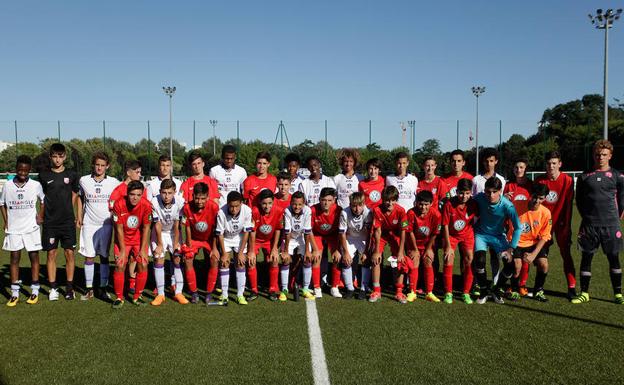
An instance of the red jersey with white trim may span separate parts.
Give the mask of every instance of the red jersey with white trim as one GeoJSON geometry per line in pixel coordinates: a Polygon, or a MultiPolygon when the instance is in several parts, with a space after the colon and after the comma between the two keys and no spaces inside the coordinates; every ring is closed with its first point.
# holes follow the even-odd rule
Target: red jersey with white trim
{"type": "Polygon", "coordinates": [[[371,180],[369,179],[361,180],[358,185],[358,190],[364,194],[365,200],[365,205],[370,209],[377,207],[382,203],[381,194],[385,186],[385,179],[380,176],[378,176],[377,180],[371,180]]]}
{"type": "Polygon", "coordinates": [[[456,238],[463,238],[473,236],[474,232],[472,225],[478,213],[478,208],[476,204],[471,198],[465,205],[461,205],[459,199],[453,197],[446,202],[443,207],[441,217],[441,225],[447,225],[449,230],[449,236],[456,238]]]}
{"type": "Polygon", "coordinates": [[[426,181],[424,178],[420,179],[418,183],[418,187],[419,191],[422,190],[430,191],[433,195],[433,199],[431,207],[439,212],[440,208],[440,203],[447,197],[448,189],[446,184],[441,177],[435,176],[431,182],[426,181]]]}
{"type": "Polygon", "coordinates": [[[321,207],[320,203],[319,203],[311,207],[312,213],[312,231],[315,236],[319,236],[326,237],[330,236],[334,237],[338,235],[340,216],[342,209],[337,204],[333,204],[327,213],[324,213],[321,207]]]}
{"type": "Polygon", "coordinates": [[[514,201],[530,200],[532,189],[533,183],[530,179],[526,178],[521,184],[515,181],[510,181],[505,184],[504,192],[503,190],[504,195],[511,193],[511,198],[509,199],[513,202],[514,201]]]}
{"type": "Polygon", "coordinates": [[[407,215],[405,209],[397,203],[395,203],[391,212],[387,213],[383,211],[381,206],[375,207],[373,210],[373,229],[381,228],[381,237],[385,238],[389,237],[398,238],[402,230],[408,231],[409,225],[407,215]]]}
{"type": "Polygon", "coordinates": [[[274,193],[277,191],[277,178],[269,173],[266,178],[260,178],[256,175],[252,175],[248,176],[245,180],[243,184],[243,196],[249,206],[253,205],[254,206],[257,204],[256,197],[262,190],[267,189],[274,193]]]}
{"type": "Polygon", "coordinates": [[[474,177],[473,175],[467,172],[463,171],[461,175],[457,176],[453,174],[448,174],[442,178],[446,184],[448,192],[450,197],[457,196],[457,184],[460,179],[468,179],[472,181],[474,177]]]}
{"type": "Polygon", "coordinates": [[[276,230],[281,230],[283,227],[283,220],[284,210],[274,204],[269,214],[263,214],[258,207],[253,207],[252,212],[252,217],[254,225],[254,230],[256,233],[256,243],[263,244],[270,244],[273,240],[276,230]]]}
{"type": "Polygon", "coordinates": [[[219,211],[218,205],[213,201],[206,201],[204,208],[198,210],[192,202],[186,203],[182,211],[183,212],[181,222],[183,226],[191,229],[191,239],[195,241],[207,242],[211,242],[213,238],[216,225],[216,218],[219,211]]]}
{"type": "Polygon", "coordinates": [[[540,183],[548,186],[549,192],[542,204],[551,211],[552,221],[553,228],[565,227],[569,228],[571,224],[572,211],[574,194],[574,180],[568,175],[562,172],[555,180],[551,180],[547,175],[541,175],[536,178],[535,183],[540,183]]]}
{"type": "MultiPolygon", "coordinates": [[[[127,190],[128,184],[124,182],[120,182],[113,190],[110,195],[109,202],[109,206],[111,210],[112,210],[116,201],[121,200],[127,196],[127,190]]],[[[150,203],[147,196],[146,189],[144,189],[142,196],[142,200],[144,200],[148,203],[150,203]]]]}
{"type": "Polygon", "coordinates": [[[413,232],[416,240],[417,249],[424,249],[429,241],[440,233],[440,214],[438,211],[430,209],[427,214],[423,217],[417,214],[415,208],[409,210],[407,214],[409,226],[408,231],[413,232]]]}
{"type": "MultiPolygon", "coordinates": [[[[123,224],[124,242],[126,246],[140,246],[141,240],[142,229],[145,224],[151,224],[152,220],[152,208],[150,203],[145,199],[140,199],[138,204],[132,208],[128,208],[126,201],[126,199],[119,199],[115,201],[112,212],[114,224],[123,224]]],[[[115,243],[119,245],[119,240],[116,236],[115,243]]]]}
{"type": "Polygon", "coordinates": [[[218,188],[217,182],[212,178],[206,175],[205,174],[202,178],[198,179],[192,176],[186,179],[182,184],[180,188],[183,197],[185,202],[189,202],[193,200],[193,189],[196,184],[202,182],[206,184],[209,188],[208,195],[208,200],[213,201],[216,199],[220,199],[220,194],[218,188]]]}
{"type": "Polygon", "coordinates": [[[290,205],[292,196],[293,195],[289,194],[286,200],[284,200],[277,196],[274,197],[274,202],[273,204],[279,207],[283,210],[286,210],[290,205]]]}

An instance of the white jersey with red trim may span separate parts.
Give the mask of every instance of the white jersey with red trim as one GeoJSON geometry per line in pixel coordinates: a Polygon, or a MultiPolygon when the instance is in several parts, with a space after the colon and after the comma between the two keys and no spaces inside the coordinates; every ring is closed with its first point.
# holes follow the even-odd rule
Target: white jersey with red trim
{"type": "Polygon", "coordinates": [[[358,191],[359,180],[360,181],[364,179],[362,175],[354,174],[348,178],[345,174],[340,173],[334,177],[334,182],[336,186],[337,194],[337,204],[343,209],[349,206],[349,198],[351,194],[358,191]]]}
{"type": "Polygon", "coordinates": [[[333,179],[325,175],[321,175],[321,178],[317,181],[307,178],[302,181],[299,186],[299,191],[303,192],[305,196],[306,200],[306,204],[311,207],[320,202],[320,193],[323,188],[327,187],[336,188],[336,186],[333,179]]]}
{"type": "Polygon", "coordinates": [[[6,234],[27,234],[39,230],[39,226],[36,221],[37,215],[37,198],[42,203],[45,197],[41,184],[37,181],[33,180],[29,178],[23,185],[18,185],[14,179],[5,184],[0,195],[0,206],[5,206],[7,211],[7,227],[6,234]]]}
{"type": "Polygon", "coordinates": [[[254,227],[251,208],[245,204],[241,204],[240,212],[236,217],[232,216],[229,212],[228,205],[222,206],[218,213],[215,233],[218,235],[223,235],[225,246],[230,247],[239,247],[244,232],[252,232],[254,227]]]}
{"type": "Polygon", "coordinates": [[[209,172],[210,177],[216,180],[220,196],[219,202],[221,206],[227,204],[227,195],[232,191],[243,192],[243,183],[247,177],[247,173],[244,168],[237,165],[230,169],[226,169],[220,164],[211,168],[209,172]]]}
{"type": "Polygon", "coordinates": [[[398,204],[404,208],[406,212],[413,207],[418,189],[418,178],[412,174],[408,174],[404,176],[400,177],[393,174],[386,177],[386,186],[395,186],[399,193],[398,204]]]}
{"type": "Polygon", "coordinates": [[[106,176],[101,180],[96,180],[93,175],[85,175],[80,178],[79,183],[80,190],[79,193],[82,196],[84,213],[83,218],[83,226],[90,227],[100,227],[104,225],[112,225],[109,203],[110,198],[113,191],[120,183],[115,177],[106,176]]]}

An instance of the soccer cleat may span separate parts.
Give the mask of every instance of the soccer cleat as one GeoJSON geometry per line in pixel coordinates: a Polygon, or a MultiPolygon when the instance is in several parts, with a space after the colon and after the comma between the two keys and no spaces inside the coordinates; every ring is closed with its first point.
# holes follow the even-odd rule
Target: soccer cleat
{"type": "Polygon", "coordinates": [[[358,290],[358,291],[355,297],[358,300],[366,300],[366,291],[364,290],[358,290]]]}
{"type": "Polygon", "coordinates": [[[93,298],[94,298],[94,292],[92,289],[88,289],[86,293],[80,296],[80,300],[83,301],[87,301],[93,298]]]}
{"type": "Polygon", "coordinates": [[[589,293],[585,292],[580,292],[582,293],[578,295],[574,298],[571,301],[572,304],[578,304],[585,303],[590,301],[589,293]]]}
{"type": "MultiPolygon", "coordinates": [[[[522,294],[520,292],[512,291],[507,294],[507,298],[512,301],[516,301],[520,299],[522,296],[522,294]]],[[[520,290],[522,289],[521,287],[520,290]]]]}
{"type": "Polygon", "coordinates": [[[189,303],[189,302],[184,295],[185,294],[180,293],[173,296],[174,300],[178,302],[180,304],[185,305],[189,303]]]}
{"type": "Polygon", "coordinates": [[[502,297],[502,290],[498,289],[495,288],[491,293],[490,295],[493,301],[497,304],[504,304],[504,301],[502,297]]]}
{"type": "Polygon", "coordinates": [[[624,298],[622,294],[620,293],[616,294],[615,295],[614,302],[617,304],[624,304],[624,298]]]}
{"type": "Polygon", "coordinates": [[[534,293],[533,298],[538,301],[541,302],[547,302],[548,300],[545,295],[543,290],[537,291],[539,292],[534,293]]]}
{"type": "Polygon", "coordinates": [[[416,290],[416,294],[419,295],[425,295],[424,291],[422,289],[418,288],[416,290]]]}
{"type": "Polygon", "coordinates": [[[67,289],[66,292],[65,297],[64,295],[65,300],[74,300],[75,298],[75,293],[73,289],[67,289]]]}
{"type": "Polygon", "coordinates": [[[107,291],[106,287],[101,287],[96,290],[95,295],[96,297],[105,301],[111,300],[111,294],[107,291]]]}
{"type": "Polygon", "coordinates": [[[407,302],[407,300],[405,294],[401,292],[400,292],[395,295],[395,299],[401,304],[406,304],[407,302]]]}
{"type": "Polygon", "coordinates": [[[12,296],[6,304],[6,306],[11,307],[15,307],[17,304],[19,300],[20,299],[16,296],[12,296]]]}
{"type": "Polygon", "coordinates": [[[481,289],[479,284],[475,284],[472,291],[472,295],[479,297],[481,296],[481,289]]]}
{"type": "Polygon", "coordinates": [[[489,296],[488,295],[484,293],[477,298],[476,303],[480,305],[484,304],[486,303],[489,296]]]}
{"type": "Polygon", "coordinates": [[[373,291],[369,297],[368,301],[372,303],[376,302],[381,299],[381,294],[382,293],[373,291]]]}
{"type": "Polygon", "coordinates": [[[519,296],[524,297],[528,295],[528,288],[527,290],[526,286],[521,286],[518,292],[519,296]]]}
{"type": "Polygon", "coordinates": [[[236,300],[239,305],[248,305],[248,303],[244,296],[240,295],[242,296],[237,296],[237,298],[236,300]]]}
{"type": "Polygon", "coordinates": [[[314,294],[315,298],[322,298],[322,292],[321,288],[314,288],[314,294]]]}
{"type": "Polygon", "coordinates": [[[462,295],[462,299],[465,304],[469,305],[473,304],[473,301],[470,295],[471,294],[465,293],[462,295]]]}
{"type": "Polygon", "coordinates": [[[29,304],[36,304],[38,302],[38,298],[39,298],[37,294],[31,294],[29,298],[28,298],[26,302],[29,304]]]}
{"type": "Polygon", "coordinates": [[[259,297],[258,292],[254,292],[252,291],[248,297],[245,299],[249,302],[256,300],[259,297]]]}
{"type": "Polygon", "coordinates": [[[343,295],[343,299],[352,299],[354,296],[354,291],[352,290],[346,290],[344,294],[343,295]]]}
{"type": "MultiPolygon", "coordinates": [[[[340,291],[338,287],[332,287],[330,291],[331,296],[335,298],[342,298],[342,293],[341,295],[340,291]]],[[[315,293],[316,295],[316,292],[315,293]]]]}
{"type": "Polygon", "coordinates": [[[144,298],[140,297],[136,299],[133,298],[131,301],[132,304],[138,307],[141,307],[146,305],[146,302],[142,299],[144,298]]]}
{"type": "Polygon", "coordinates": [[[57,301],[59,298],[59,294],[57,289],[53,288],[51,288],[49,292],[49,301],[57,301]]]}
{"type": "Polygon", "coordinates": [[[112,308],[114,309],[118,309],[122,308],[124,304],[124,300],[117,298],[112,304],[112,308]]]}
{"type": "Polygon", "coordinates": [[[452,304],[453,302],[453,294],[451,293],[446,293],[443,300],[445,304],[452,304]]]}
{"type": "Polygon", "coordinates": [[[304,299],[309,300],[315,300],[316,297],[315,296],[309,289],[302,289],[301,294],[304,298],[304,299]]]}
{"type": "Polygon", "coordinates": [[[575,288],[568,288],[567,297],[570,301],[578,296],[577,295],[575,288]]]}
{"type": "Polygon", "coordinates": [[[288,291],[286,290],[282,290],[279,295],[278,299],[282,302],[286,302],[287,300],[287,295],[288,291]]]}
{"type": "Polygon", "coordinates": [[[128,294],[131,296],[133,296],[135,292],[135,288],[134,287],[130,287],[128,290],[128,294]]]}
{"type": "Polygon", "coordinates": [[[199,303],[199,294],[197,292],[193,292],[191,295],[191,298],[190,303],[195,304],[199,303]]]}
{"type": "Polygon", "coordinates": [[[407,294],[406,298],[407,302],[414,302],[417,298],[417,294],[415,292],[411,291],[407,294]]]}
{"type": "Polygon", "coordinates": [[[158,295],[149,303],[153,306],[159,306],[163,303],[165,302],[165,296],[161,294],[162,295],[158,295]]]}
{"type": "Polygon", "coordinates": [[[440,299],[431,292],[430,292],[426,294],[425,299],[426,300],[430,302],[437,303],[441,302],[440,301],[440,299]]]}
{"type": "Polygon", "coordinates": [[[279,297],[277,293],[275,292],[270,292],[269,295],[269,300],[273,302],[275,302],[279,300],[279,297]]]}

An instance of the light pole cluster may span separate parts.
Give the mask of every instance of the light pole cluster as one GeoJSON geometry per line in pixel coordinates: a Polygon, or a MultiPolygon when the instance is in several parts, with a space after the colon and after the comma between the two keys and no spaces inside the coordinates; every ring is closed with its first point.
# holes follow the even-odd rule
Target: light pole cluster
{"type": "Polygon", "coordinates": [[[173,139],[172,130],[172,98],[175,93],[176,89],[175,85],[174,87],[166,86],[168,87],[162,87],[162,88],[164,92],[169,98],[169,122],[170,140],[169,147],[170,156],[172,164],[173,164],[173,150],[172,137],[173,139]]]}
{"type": "Polygon", "coordinates": [[[476,125],[475,129],[476,151],[476,175],[480,174],[479,173],[479,99],[480,95],[485,92],[485,86],[474,86],[470,89],[476,98],[476,125]]]}
{"type": "Polygon", "coordinates": [[[213,156],[216,156],[216,126],[218,122],[217,120],[210,120],[209,122],[211,125],[213,129],[213,156]]]}

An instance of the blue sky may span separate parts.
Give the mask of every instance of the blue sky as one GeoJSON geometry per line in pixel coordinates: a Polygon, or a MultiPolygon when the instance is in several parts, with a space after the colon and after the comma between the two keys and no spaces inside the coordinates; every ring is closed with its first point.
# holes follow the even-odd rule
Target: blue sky
{"type": "MultiPolygon", "coordinates": [[[[498,140],[498,119],[503,120],[503,139],[514,132],[531,133],[545,108],[591,93],[602,93],[603,33],[593,28],[586,15],[598,6],[617,8],[623,2],[551,1],[500,2],[474,1],[419,2],[415,1],[113,1],[103,2],[66,1],[60,2],[3,2],[0,6],[0,71],[4,76],[0,104],[1,140],[12,140],[12,120],[18,120],[21,138],[28,139],[55,135],[57,120],[61,120],[62,138],[100,136],[102,119],[109,121],[109,135],[132,140],[146,135],[146,120],[152,120],[152,133],[156,138],[167,135],[168,107],[160,87],[171,84],[179,88],[174,98],[176,137],[190,145],[192,140],[192,120],[197,120],[196,141],[200,142],[211,135],[208,119],[218,119],[218,136],[235,137],[235,120],[241,120],[241,138],[273,141],[279,120],[284,120],[291,142],[323,138],[323,120],[328,119],[329,141],[337,146],[368,144],[368,119],[373,120],[373,140],[388,148],[401,144],[400,121],[417,120],[416,146],[431,136],[441,139],[444,148],[455,147],[456,119],[461,120],[460,147],[467,147],[468,130],[474,126],[475,103],[469,87],[482,84],[488,88],[480,100],[481,142],[488,144],[498,140]]],[[[610,95],[624,98],[624,52],[624,22],[620,20],[610,34],[610,95]]]]}

